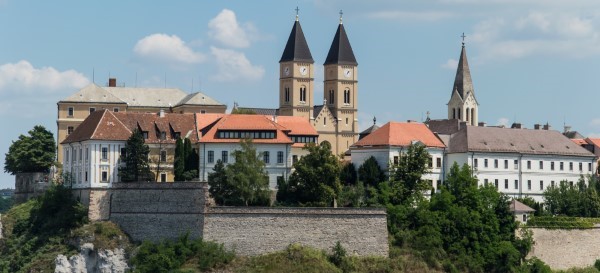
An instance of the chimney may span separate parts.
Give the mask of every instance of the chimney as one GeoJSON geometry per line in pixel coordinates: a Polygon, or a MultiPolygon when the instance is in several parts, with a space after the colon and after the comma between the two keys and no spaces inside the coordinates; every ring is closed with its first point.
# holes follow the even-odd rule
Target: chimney
{"type": "Polygon", "coordinates": [[[160,109],[159,113],[159,117],[162,118],[166,117],[165,116],[165,112],[164,109],[160,109]]]}
{"type": "Polygon", "coordinates": [[[478,125],[480,127],[486,127],[487,125],[487,123],[485,122],[479,122],[478,125]]]}
{"type": "Polygon", "coordinates": [[[541,126],[540,124],[534,124],[534,129],[536,130],[540,130],[541,126]]]}
{"type": "Polygon", "coordinates": [[[544,130],[551,130],[551,127],[547,122],[543,127],[544,130]]]}
{"type": "Polygon", "coordinates": [[[117,82],[116,78],[109,78],[108,88],[109,87],[116,87],[116,80],[117,82]]]}
{"type": "Polygon", "coordinates": [[[520,123],[513,123],[511,126],[511,128],[516,129],[522,129],[522,124],[520,123]]]}

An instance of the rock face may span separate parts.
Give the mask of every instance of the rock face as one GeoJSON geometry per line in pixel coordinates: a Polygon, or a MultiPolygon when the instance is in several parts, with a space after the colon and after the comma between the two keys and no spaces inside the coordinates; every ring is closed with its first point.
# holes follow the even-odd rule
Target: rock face
{"type": "Polygon", "coordinates": [[[93,244],[89,243],[85,243],[80,248],[80,253],[72,256],[68,258],[63,255],[58,255],[55,261],[55,273],[124,273],[129,267],[126,261],[124,249],[118,248],[111,250],[100,249],[96,251],[93,244]]]}

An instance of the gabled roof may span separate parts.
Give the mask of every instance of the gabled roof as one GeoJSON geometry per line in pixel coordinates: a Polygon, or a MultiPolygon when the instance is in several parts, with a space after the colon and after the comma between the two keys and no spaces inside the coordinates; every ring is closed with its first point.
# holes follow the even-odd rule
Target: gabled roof
{"type": "Polygon", "coordinates": [[[291,144],[293,143],[283,130],[285,130],[284,126],[279,125],[266,116],[262,115],[229,114],[222,117],[210,128],[206,134],[202,136],[199,142],[202,143],[236,143],[240,141],[240,139],[233,138],[229,139],[218,138],[218,131],[275,131],[276,135],[274,139],[253,139],[253,143],[287,144],[291,144]]]}
{"type": "Polygon", "coordinates": [[[588,151],[567,138],[557,131],[550,130],[517,129],[490,127],[466,126],[450,137],[449,153],[478,152],[513,153],[559,155],[594,157],[595,156],[588,151]]]}
{"type": "Polygon", "coordinates": [[[514,199],[513,199],[510,204],[509,211],[514,212],[533,212],[536,210],[532,208],[514,199]]]}
{"type": "Polygon", "coordinates": [[[437,147],[441,148],[445,147],[441,140],[436,137],[428,128],[425,124],[414,122],[403,123],[399,122],[389,122],[351,146],[355,147],[370,146],[408,146],[415,141],[419,141],[428,147],[437,147]]]}
{"type": "Polygon", "coordinates": [[[284,51],[280,60],[280,62],[295,61],[305,62],[310,63],[314,63],[312,56],[304,35],[298,19],[294,23],[293,27],[285,47],[284,51]]]}
{"type": "Polygon", "coordinates": [[[180,101],[177,105],[177,106],[182,105],[214,105],[223,106],[223,104],[212,98],[200,92],[196,92],[196,93],[189,94],[180,101]]]}
{"type": "Polygon", "coordinates": [[[464,100],[469,93],[475,95],[469,67],[467,59],[466,52],[464,44],[463,44],[455,78],[454,85],[451,93],[457,92],[460,98],[464,100]]]}
{"type": "Polygon", "coordinates": [[[60,101],[61,102],[77,102],[100,103],[111,103],[122,104],[127,103],[110,92],[95,84],[96,83],[91,83],[70,96],[60,101]]]}
{"type": "Polygon", "coordinates": [[[62,142],[62,144],[82,141],[87,140],[121,140],[129,138],[133,132],[123,124],[114,114],[114,113],[107,110],[102,111],[96,111],[92,113],[62,142]]]}
{"type": "MultiPolygon", "coordinates": [[[[309,122],[306,118],[302,117],[288,116],[278,116],[276,122],[287,130],[289,130],[288,135],[316,136],[318,136],[318,132],[315,129],[309,122]]],[[[270,118],[269,116],[266,117],[270,118]]]]}
{"type": "Polygon", "coordinates": [[[358,65],[351,46],[344,27],[342,23],[340,22],[326,58],[324,65],[332,64],[349,65],[358,65]]]}

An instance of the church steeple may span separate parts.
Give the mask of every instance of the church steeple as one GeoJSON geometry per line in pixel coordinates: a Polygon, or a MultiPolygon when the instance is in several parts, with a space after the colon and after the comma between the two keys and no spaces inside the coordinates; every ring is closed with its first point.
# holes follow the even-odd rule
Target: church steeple
{"type": "Polygon", "coordinates": [[[283,53],[281,58],[279,62],[284,62],[293,61],[309,63],[314,63],[312,56],[300,24],[297,16],[283,53]]]}
{"type": "Polygon", "coordinates": [[[462,39],[463,39],[462,44],[461,52],[455,78],[450,100],[448,103],[448,119],[457,119],[465,122],[469,125],[478,125],[478,103],[475,97],[473,85],[467,58],[464,40],[465,36],[463,32],[462,39]]]}
{"type": "Polygon", "coordinates": [[[340,22],[338,26],[337,30],[325,61],[324,65],[332,64],[347,65],[352,65],[356,66],[357,64],[354,54],[342,22],[342,18],[340,15],[340,22]]]}

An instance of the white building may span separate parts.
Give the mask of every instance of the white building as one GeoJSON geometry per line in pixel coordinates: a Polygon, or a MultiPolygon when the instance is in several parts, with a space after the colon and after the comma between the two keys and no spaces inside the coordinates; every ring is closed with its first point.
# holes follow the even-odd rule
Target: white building
{"type": "Polygon", "coordinates": [[[431,157],[429,164],[430,172],[422,178],[430,181],[435,190],[444,180],[444,155],[445,145],[438,137],[429,130],[425,124],[414,122],[400,123],[402,122],[388,122],[380,128],[365,136],[351,146],[351,155],[352,161],[358,169],[366,160],[372,156],[376,159],[380,167],[387,171],[390,167],[392,163],[398,163],[401,154],[406,152],[407,147],[414,142],[420,142],[424,144],[431,157]]]}

